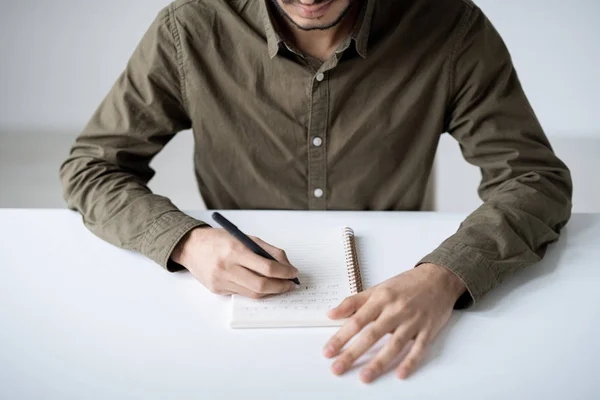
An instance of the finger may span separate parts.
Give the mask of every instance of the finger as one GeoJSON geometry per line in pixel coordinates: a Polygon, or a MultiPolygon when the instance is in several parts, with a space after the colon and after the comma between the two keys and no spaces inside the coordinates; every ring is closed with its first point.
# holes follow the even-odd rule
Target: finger
{"type": "Polygon", "coordinates": [[[259,299],[265,296],[265,295],[251,291],[251,290],[234,282],[231,281],[226,284],[226,292],[229,294],[234,294],[243,296],[248,298],[255,299],[259,299]]]}
{"type": "Polygon", "coordinates": [[[248,250],[248,252],[243,252],[242,257],[238,260],[236,260],[239,264],[258,274],[269,278],[284,279],[292,279],[298,277],[298,270],[294,267],[290,265],[281,263],[277,261],[270,260],[255,254],[248,250]]]}
{"type": "Polygon", "coordinates": [[[384,372],[385,372],[393,360],[400,354],[407,344],[415,335],[414,328],[410,325],[403,325],[396,329],[396,330],[390,339],[372,360],[367,365],[360,373],[360,379],[365,383],[370,383],[384,372]]]}
{"type": "Polygon", "coordinates": [[[350,346],[341,353],[335,362],[339,366],[333,367],[335,372],[337,372],[338,367],[341,366],[340,373],[350,368],[355,362],[362,355],[383,337],[386,333],[395,328],[391,326],[392,321],[382,321],[380,317],[377,321],[363,331],[356,340],[352,342],[350,346]]]}
{"type": "MultiPolygon", "coordinates": [[[[348,341],[357,334],[368,324],[376,319],[381,314],[381,306],[373,302],[367,302],[364,306],[360,308],[356,314],[347,320],[334,336],[327,343],[324,350],[324,355],[329,358],[333,357],[339,354],[340,350],[345,346],[348,341]]],[[[342,373],[346,370],[345,365],[334,363],[333,371],[337,373],[342,373]]]]}
{"type": "Polygon", "coordinates": [[[406,379],[415,369],[424,356],[426,349],[428,343],[426,334],[421,333],[417,337],[412,347],[407,355],[403,360],[399,366],[396,371],[397,375],[400,379],[406,379]]]}
{"type": "Polygon", "coordinates": [[[328,317],[331,319],[340,319],[349,317],[365,304],[369,297],[369,293],[365,292],[361,292],[361,293],[348,297],[341,302],[336,308],[331,309],[328,313],[328,317]]]}
{"type": "Polygon", "coordinates": [[[295,288],[297,286],[292,282],[287,280],[270,278],[259,275],[243,266],[235,266],[229,273],[228,279],[232,282],[244,287],[255,293],[263,295],[272,294],[277,294],[289,291],[295,288]]]}
{"type": "Polygon", "coordinates": [[[292,265],[287,256],[284,250],[276,247],[268,243],[257,237],[250,237],[254,241],[278,261],[283,264],[292,265]]]}

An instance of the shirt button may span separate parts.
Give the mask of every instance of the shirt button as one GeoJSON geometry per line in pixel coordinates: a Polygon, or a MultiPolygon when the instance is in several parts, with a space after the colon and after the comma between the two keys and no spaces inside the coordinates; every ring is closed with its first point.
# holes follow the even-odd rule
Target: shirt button
{"type": "Polygon", "coordinates": [[[320,198],[323,197],[324,193],[322,189],[318,188],[314,190],[314,195],[316,198],[320,198]]]}
{"type": "Polygon", "coordinates": [[[320,82],[322,82],[323,81],[325,77],[324,73],[318,73],[316,76],[316,80],[320,82]]]}
{"type": "Polygon", "coordinates": [[[323,141],[320,137],[315,137],[312,142],[315,147],[320,147],[322,145],[323,141]]]}

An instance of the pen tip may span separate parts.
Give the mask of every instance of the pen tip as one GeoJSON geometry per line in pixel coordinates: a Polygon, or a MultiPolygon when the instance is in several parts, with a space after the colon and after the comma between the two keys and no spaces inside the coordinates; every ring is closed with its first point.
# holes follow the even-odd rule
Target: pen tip
{"type": "Polygon", "coordinates": [[[300,285],[300,282],[298,278],[295,278],[291,280],[297,285],[300,285]]]}

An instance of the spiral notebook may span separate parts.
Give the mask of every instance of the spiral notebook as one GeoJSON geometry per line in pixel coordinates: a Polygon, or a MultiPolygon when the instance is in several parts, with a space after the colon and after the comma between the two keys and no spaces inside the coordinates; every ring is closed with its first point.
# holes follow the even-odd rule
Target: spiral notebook
{"type": "Polygon", "coordinates": [[[363,290],[359,259],[354,231],[350,228],[346,227],[340,230],[327,230],[316,234],[304,235],[292,232],[280,235],[269,243],[284,249],[293,265],[298,268],[301,285],[291,292],[256,300],[236,295],[232,296],[232,305],[231,328],[317,327],[322,326],[340,326],[344,321],[327,319],[327,310],[334,308],[345,298],[363,290]]]}

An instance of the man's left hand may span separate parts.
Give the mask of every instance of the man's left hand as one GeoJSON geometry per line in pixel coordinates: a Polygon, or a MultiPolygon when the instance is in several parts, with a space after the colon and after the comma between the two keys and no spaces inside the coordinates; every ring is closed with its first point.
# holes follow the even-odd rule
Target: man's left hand
{"type": "Polygon", "coordinates": [[[396,370],[398,378],[405,379],[411,373],[422,358],[427,346],[447,322],[458,298],[465,292],[466,288],[460,279],[445,267],[433,264],[422,264],[361,293],[347,298],[337,307],[331,310],[328,315],[332,319],[348,318],[338,332],[329,340],[324,350],[324,355],[329,358],[338,356],[332,367],[332,371],[339,376],[350,369],[354,362],[385,335],[391,333],[392,337],[360,373],[361,380],[366,383],[370,383],[385,371],[411,340],[415,340],[409,351],[396,370]],[[347,348],[342,351],[343,347],[370,324],[347,348]]]}

